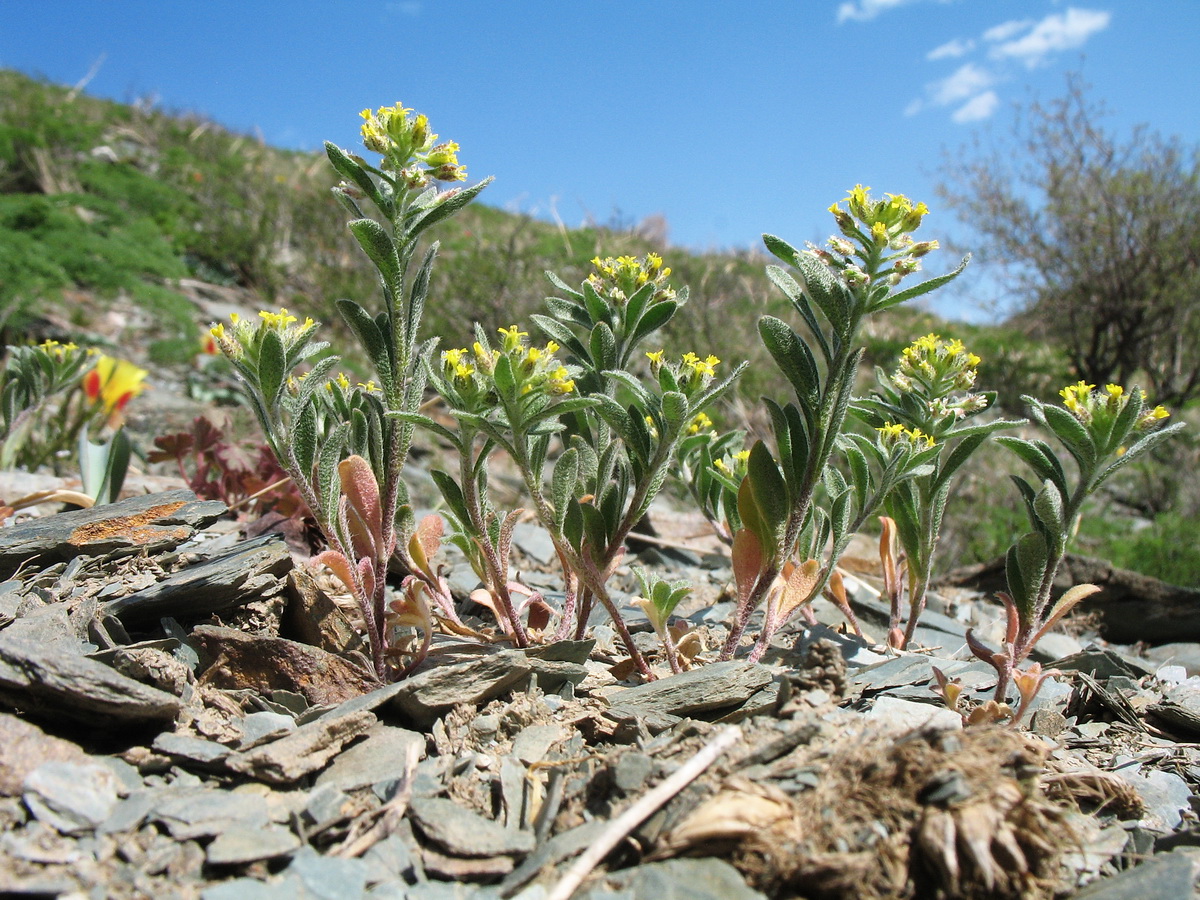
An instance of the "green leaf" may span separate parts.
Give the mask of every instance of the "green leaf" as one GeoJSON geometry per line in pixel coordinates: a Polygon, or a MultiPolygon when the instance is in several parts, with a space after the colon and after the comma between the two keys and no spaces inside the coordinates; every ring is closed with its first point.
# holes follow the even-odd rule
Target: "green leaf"
{"type": "Polygon", "coordinates": [[[1037,517],[1046,528],[1049,534],[1061,539],[1065,538],[1067,528],[1063,498],[1059,491],[1051,481],[1046,481],[1038,492],[1033,502],[1033,510],[1037,517]]]}
{"type": "Polygon", "coordinates": [[[768,251],[784,262],[789,265],[795,265],[796,260],[800,253],[797,249],[782,239],[774,235],[763,233],[762,240],[768,251]]]}
{"type": "Polygon", "coordinates": [[[378,186],[364,168],[344,151],[331,142],[326,141],[324,145],[327,156],[335,169],[338,173],[352,182],[369,197],[376,206],[387,215],[391,216],[392,204],[381,192],[378,186]]]}
{"type": "Polygon", "coordinates": [[[516,397],[516,382],[510,358],[506,355],[501,355],[496,362],[493,373],[493,379],[501,396],[511,401],[516,397]]]}
{"type": "Polygon", "coordinates": [[[391,293],[396,294],[399,288],[400,266],[396,247],[387,231],[373,219],[366,218],[352,221],[347,225],[361,247],[376,267],[384,284],[391,293]]]}
{"type": "Polygon", "coordinates": [[[421,320],[430,285],[432,268],[440,246],[438,242],[434,242],[427,251],[411,287],[407,312],[405,336],[410,345],[418,333],[421,320]]]}
{"type": "Polygon", "coordinates": [[[407,238],[412,241],[422,232],[438,222],[444,220],[469,204],[485,188],[494,180],[491,176],[472,186],[443,192],[441,201],[423,211],[414,210],[407,223],[407,238]]]}
{"type": "Polygon", "coordinates": [[[374,366],[382,382],[389,388],[394,382],[390,345],[376,322],[361,305],[350,299],[338,299],[336,305],[343,319],[353,332],[374,366]]]}
{"type": "Polygon", "coordinates": [[[277,404],[284,384],[285,370],[285,357],[284,348],[279,333],[271,327],[263,331],[258,363],[257,381],[267,406],[274,408],[277,404]]]}
{"type": "Polygon", "coordinates": [[[809,348],[791,328],[781,320],[772,316],[764,316],[759,319],[758,328],[762,342],[793,387],[801,406],[807,410],[815,409],[819,394],[819,375],[815,361],[809,348]]]}
{"type": "Polygon", "coordinates": [[[337,467],[342,455],[343,445],[350,428],[348,423],[342,422],[329,435],[320,449],[317,465],[317,483],[325,524],[330,525],[337,521],[337,512],[340,493],[340,481],[338,477],[337,467]]]}
{"type": "Polygon", "coordinates": [[[551,496],[554,509],[554,521],[557,530],[562,530],[569,503],[574,494],[580,473],[580,463],[579,454],[574,448],[570,448],[561,455],[555,464],[551,481],[551,496]]]}
{"type": "Polygon", "coordinates": [[[769,530],[772,544],[777,543],[784,531],[790,511],[789,491],[775,460],[762,440],[754,444],[749,455],[747,472],[755,504],[762,517],[763,523],[769,530]]]}
{"type": "Polygon", "coordinates": [[[832,352],[825,334],[820,325],[809,301],[805,296],[802,287],[788,272],[777,266],[769,265],[766,269],[767,276],[790,300],[807,325],[810,332],[817,341],[827,362],[832,361],[832,352]]]}
{"type": "MultiPolygon", "coordinates": [[[[664,326],[676,314],[680,304],[675,300],[662,300],[649,306],[640,318],[629,337],[626,352],[627,357],[643,339],[664,326]]],[[[622,364],[628,363],[627,358],[622,364]]]]}
{"type": "Polygon", "coordinates": [[[1097,461],[1097,449],[1092,437],[1085,426],[1070,412],[1059,406],[1047,405],[1042,408],[1048,426],[1080,466],[1082,471],[1090,471],[1097,461]]]}
{"type": "Polygon", "coordinates": [[[582,286],[582,292],[587,313],[590,320],[587,324],[590,326],[602,322],[608,322],[610,310],[606,301],[598,294],[590,281],[583,281],[582,286]]]}
{"type": "Polygon", "coordinates": [[[617,368],[616,341],[611,328],[606,322],[600,321],[592,329],[590,335],[590,356],[592,363],[598,370],[603,371],[617,368]]]}
{"type": "Polygon", "coordinates": [[[1047,448],[1024,439],[1006,435],[996,437],[996,442],[1010,449],[1031,468],[1039,481],[1052,480],[1062,493],[1066,491],[1065,478],[1059,465],[1047,448]]]}
{"type": "Polygon", "coordinates": [[[1125,453],[1120,456],[1104,469],[1093,484],[1093,490],[1122,468],[1141,456],[1169,436],[1181,431],[1186,427],[1185,423],[1179,422],[1146,434],[1127,449],[1125,453]]]}
{"type": "Polygon", "coordinates": [[[662,414],[671,435],[676,435],[685,425],[690,416],[689,404],[685,395],[679,392],[667,392],[662,398],[662,414]]]}
{"type": "Polygon", "coordinates": [[[916,298],[936,289],[950,282],[964,271],[971,258],[969,253],[954,270],[946,274],[932,278],[909,288],[887,296],[883,301],[872,306],[869,312],[874,312],[892,307],[916,298]]]}
{"type": "MultiPolygon", "coordinates": [[[[557,288],[576,300],[582,303],[583,298],[582,294],[574,288],[568,285],[552,271],[545,270],[544,273],[548,280],[557,288]]],[[[553,298],[546,298],[548,300],[553,298]]]]}
{"type": "Polygon", "coordinates": [[[585,362],[589,361],[589,354],[587,349],[574,333],[564,324],[552,318],[539,314],[534,314],[530,317],[534,323],[545,335],[558,343],[579,360],[585,362]]]}
{"type": "Polygon", "coordinates": [[[444,471],[436,469],[431,469],[430,474],[451,512],[463,528],[469,528],[471,520],[466,505],[464,495],[457,481],[450,475],[444,471]]]}
{"type": "Polygon", "coordinates": [[[808,253],[797,254],[795,265],[803,277],[805,294],[824,314],[838,336],[843,338],[848,334],[853,308],[853,300],[846,288],[833,274],[826,265],[808,253]]]}
{"type": "Polygon", "coordinates": [[[316,458],[317,442],[317,420],[315,403],[310,401],[305,403],[295,421],[291,434],[293,451],[298,465],[305,479],[310,480],[313,476],[313,466],[316,458]]]}

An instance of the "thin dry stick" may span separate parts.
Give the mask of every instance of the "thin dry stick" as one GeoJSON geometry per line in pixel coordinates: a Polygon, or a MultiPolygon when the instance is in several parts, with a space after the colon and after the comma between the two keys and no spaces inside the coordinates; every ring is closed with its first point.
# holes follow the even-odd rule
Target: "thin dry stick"
{"type": "Polygon", "coordinates": [[[738,726],[730,726],[722,731],[683,765],[658,785],[640,798],[609,824],[608,828],[577,860],[547,896],[547,900],[569,900],[594,868],[634,829],[715,762],[720,755],[741,739],[743,733],[738,726]]]}

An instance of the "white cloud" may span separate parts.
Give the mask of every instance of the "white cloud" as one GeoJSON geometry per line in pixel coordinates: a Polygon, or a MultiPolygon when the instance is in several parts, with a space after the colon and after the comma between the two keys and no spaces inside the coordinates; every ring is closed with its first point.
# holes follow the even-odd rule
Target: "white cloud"
{"type": "Polygon", "coordinates": [[[837,20],[839,24],[847,20],[864,21],[869,21],[885,11],[912,1],[913,0],[859,0],[855,2],[851,1],[839,4],[837,12],[837,20]]]}
{"type": "Polygon", "coordinates": [[[1038,66],[1052,53],[1081,46],[1093,34],[1105,29],[1111,20],[1110,12],[1080,9],[1071,7],[1062,14],[1052,14],[1040,21],[1023,37],[1000,44],[993,49],[990,55],[997,59],[1010,58],[1022,61],[1029,69],[1038,66]]]}
{"type": "Polygon", "coordinates": [[[995,91],[988,90],[974,97],[954,112],[951,117],[954,122],[959,124],[977,121],[990,117],[995,111],[999,104],[999,98],[995,91]]]}
{"type": "Polygon", "coordinates": [[[408,16],[413,17],[419,16],[422,10],[422,3],[418,0],[392,0],[385,4],[385,9],[390,13],[397,13],[408,16]]]}
{"type": "Polygon", "coordinates": [[[995,82],[995,76],[986,70],[972,63],[966,63],[947,78],[930,83],[926,88],[932,103],[939,106],[946,106],[965,99],[990,88],[995,82]]]}
{"type": "Polygon", "coordinates": [[[991,42],[1004,41],[1034,24],[1032,20],[1027,19],[1023,20],[1012,20],[1005,22],[986,30],[982,36],[984,40],[991,42]]]}
{"type": "Polygon", "coordinates": [[[926,60],[933,61],[941,59],[962,57],[975,48],[975,41],[956,38],[935,48],[926,54],[926,60]]]}

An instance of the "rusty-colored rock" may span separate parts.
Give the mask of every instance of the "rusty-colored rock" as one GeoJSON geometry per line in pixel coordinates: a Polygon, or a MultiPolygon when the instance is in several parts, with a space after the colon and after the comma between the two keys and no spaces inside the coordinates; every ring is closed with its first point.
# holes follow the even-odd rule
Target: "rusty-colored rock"
{"type": "Polygon", "coordinates": [[[275,690],[284,690],[302,694],[310,703],[318,705],[337,704],[379,687],[380,683],[373,675],[351,661],[312,646],[288,640],[247,634],[227,627],[204,625],[196,628],[191,635],[211,661],[200,677],[200,683],[227,690],[250,688],[266,695],[275,690]]]}

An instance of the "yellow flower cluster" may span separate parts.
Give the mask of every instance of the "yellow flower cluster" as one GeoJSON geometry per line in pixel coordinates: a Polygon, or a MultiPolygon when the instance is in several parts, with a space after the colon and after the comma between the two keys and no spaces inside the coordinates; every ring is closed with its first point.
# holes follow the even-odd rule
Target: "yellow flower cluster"
{"type": "Polygon", "coordinates": [[[936,444],[933,436],[922,432],[919,428],[907,428],[900,424],[888,422],[876,429],[881,435],[881,443],[888,448],[894,447],[901,442],[907,442],[915,448],[923,449],[932,447],[936,444]]]}
{"type": "Polygon", "coordinates": [[[858,219],[864,225],[878,244],[886,244],[896,237],[916,230],[929,210],[924,203],[914,203],[903,195],[886,194],[884,200],[873,200],[869,195],[870,188],[857,184],[842,202],[847,203],[849,212],[842,209],[837,202],[829,208],[842,231],[849,236],[856,230],[854,219],[858,219]]]}
{"type": "Polygon", "coordinates": [[[289,350],[310,335],[318,324],[309,316],[302,322],[286,308],[281,307],[277,313],[265,309],[257,314],[260,320],[257,324],[243,319],[235,312],[230,315],[230,329],[226,329],[224,323],[216,323],[211,326],[209,333],[220,350],[232,359],[241,359],[249,348],[258,346],[263,330],[273,330],[280,334],[285,349],[289,350]]]}
{"type": "Polygon", "coordinates": [[[383,106],[374,112],[365,108],[360,114],[364,121],[361,130],[364,147],[384,156],[383,168],[397,172],[400,179],[411,189],[423,188],[430,180],[450,182],[466,180],[466,169],[458,163],[459,146],[454,142],[435,143],[438,136],[430,131],[428,118],[422,114],[412,115],[413,111],[396,102],[394,106],[383,106]]]}
{"type": "Polygon", "coordinates": [[[723,473],[734,477],[745,474],[750,453],[750,450],[743,450],[734,454],[728,462],[724,457],[713,461],[714,467],[723,473]]]}
{"type": "MultiPolygon", "coordinates": [[[[1106,423],[1113,420],[1124,408],[1128,401],[1128,397],[1124,388],[1117,384],[1107,384],[1102,392],[1096,390],[1096,386],[1081,380],[1075,384],[1066,386],[1058,392],[1065,407],[1082,423],[1086,425],[1098,420],[1106,423]]],[[[1145,431],[1157,425],[1171,414],[1163,406],[1159,405],[1145,411],[1137,420],[1135,428],[1140,431],[1145,431]]]]}
{"type": "Polygon", "coordinates": [[[651,252],[641,259],[631,256],[608,257],[603,259],[597,256],[591,260],[594,270],[587,279],[597,294],[619,305],[623,304],[638,290],[647,284],[654,284],[654,290],[650,304],[676,298],[676,293],[667,282],[672,270],[664,265],[661,255],[651,252]]]}
{"type": "Polygon", "coordinates": [[[902,390],[911,390],[913,379],[917,379],[928,388],[936,392],[953,389],[965,390],[974,384],[981,359],[975,354],[967,351],[960,339],[944,340],[938,335],[931,333],[917,339],[902,351],[899,367],[892,380],[902,390]]]}
{"type": "Polygon", "coordinates": [[[550,340],[544,347],[528,346],[525,340],[529,334],[520,330],[518,325],[497,329],[502,339],[501,349],[487,348],[476,340],[471,350],[459,348],[442,351],[443,376],[474,395],[486,391],[486,381],[476,381],[477,374],[485,379],[494,373],[496,364],[502,355],[509,357],[521,394],[528,394],[539,388],[554,394],[568,394],[574,392],[576,387],[571,371],[556,359],[555,355],[560,348],[556,342],[550,340]]]}

